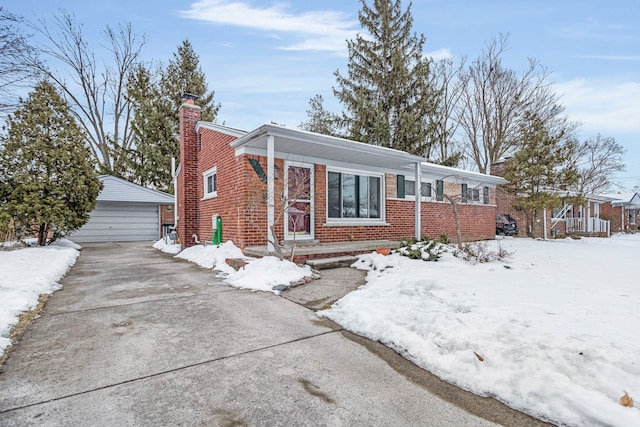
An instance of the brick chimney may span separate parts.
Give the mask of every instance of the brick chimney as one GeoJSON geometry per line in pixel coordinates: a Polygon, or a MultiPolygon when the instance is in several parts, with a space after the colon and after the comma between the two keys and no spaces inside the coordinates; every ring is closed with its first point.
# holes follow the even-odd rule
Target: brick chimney
{"type": "Polygon", "coordinates": [[[510,158],[500,158],[499,160],[492,164],[491,163],[490,170],[490,174],[495,176],[504,177],[506,166],[509,159],[510,158]]]}
{"type": "Polygon", "coordinates": [[[195,104],[196,96],[189,94],[183,94],[185,102],[180,108],[179,112],[180,158],[180,172],[178,176],[177,190],[178,204],[178,220],[177,231],[183,249],[194,245],[196,241],[193,235],[198,233],[199,222],[198,173],[199,140],[196,130],[196,125],[201,116],[201,107],[195,104]]]}

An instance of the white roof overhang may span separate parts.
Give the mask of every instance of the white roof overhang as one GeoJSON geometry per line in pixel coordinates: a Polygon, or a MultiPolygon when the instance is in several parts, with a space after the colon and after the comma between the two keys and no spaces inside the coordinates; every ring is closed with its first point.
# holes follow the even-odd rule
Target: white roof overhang
{"type": "Polygon", "coordinates": [[[267,141],[269,136],[274,137],[275,157],[286,160],[327,165],[337,167],[353,168],[358,166],[369,170],[396,174],[413,175],[416,164],[421,164],[421,174],[438,179],[455,179],[493,186],[507,182],[502,178],[429,163],[425,158],[398,150],[300,130],[270,124],[266,124],[253,131],[231,142],[231,147],[235,149],[236,155],[249,154],[267,156],[267,141]]]}

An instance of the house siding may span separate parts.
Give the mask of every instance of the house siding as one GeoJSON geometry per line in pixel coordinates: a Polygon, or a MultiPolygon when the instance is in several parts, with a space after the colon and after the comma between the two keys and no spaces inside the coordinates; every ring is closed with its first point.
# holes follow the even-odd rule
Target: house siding
{"type": "Polygon", "coordinates": [[[611,202],[606,202],[608,203],[603,203],[600,207],[600,218],[605,219],[610,221],[611,232],[619,232],[624,231],[628,224],[623,224],[622,215],[623,214],[621,206],[612,206],[611,202]]]}

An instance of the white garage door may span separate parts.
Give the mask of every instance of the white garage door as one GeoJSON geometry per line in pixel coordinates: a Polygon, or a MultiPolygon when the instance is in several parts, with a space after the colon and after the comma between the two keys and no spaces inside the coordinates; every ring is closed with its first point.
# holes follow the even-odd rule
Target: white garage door
{"type": "Polygon", "coordinates": [[[159,239],[159,208],[157,204],[147,203],[140,203],[104,202],[98,201],[88,223],[70,237],[73,242],[106,242],[129,241],[150,241],[159,239]]]}

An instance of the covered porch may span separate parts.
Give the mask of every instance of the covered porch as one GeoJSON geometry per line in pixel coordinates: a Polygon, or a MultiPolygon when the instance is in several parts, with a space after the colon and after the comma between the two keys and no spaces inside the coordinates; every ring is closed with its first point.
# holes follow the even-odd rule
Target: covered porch
{"type": "MultiPolygon", "coordinates": [[[[553,213],[551,226],[552,234],[557,234],[560,230],[558,226],[562,223],[564,230],[564,234],[605,235],[609,238],[611,231],[610,221],[606,220],[600,218],[600,206],[609,200],[605,197],[591,195],[583,196],[586,201],[582,204],[563,202],[563,206],[557,209],[553,213]]],[[[578,194],[571,194],[567,193],[567,197],[576,197],[578,194]]]]}
{"type": "MultiPolygon", "coordinates": [[[[397,150],[299,130],[271,124],[266,124],[230,143],[237,156],[248,155],[259,156],[266,159],[267,170],[263,175],[266,185],[266,228],[270,230],[283,225],[276,223],[280,217],[276,197],[281,196],[276,190],[276,159],[284,163],[285,198],[290,199],[293,193],[288,185],[295,180],[295,174],[302,172],[300,182],[315,183],[314,172],[318,165],[331,170],[334,176],[343,173],[360,188],[364,188],[361,199],[355,199],[357,213],[343,219],[341,214],[335,216],[327,197],[332,194],[323,178],[319,188],[306,184],[301,193],[293,197],[293,203],[284,202],[284,242],[295,241],[296,258],[311,258],[333,254],[363,253],[375,249],[379,241],[361,241],[357,238],[341,243],[324,243],[322,234],[335,227],[345,228],[350,227],[380,227],[381,237],[389,225],[385,210],[386,205],[385,174],[409,174],[412,178],[419,195],[425,161],[423,157],[397,150]],[[364,201],[364,206],[357,205],[364,201]]],[[[419,199],[412,202],[413,231],[405,237],[421,238],[421,204],[419,199]]],[[[267,255],[276,252],[272,236],[264,246],[244,249],[247,255],[267,255]]],[[[388,240],[383,246],[389,246],[388,240]]]]}

